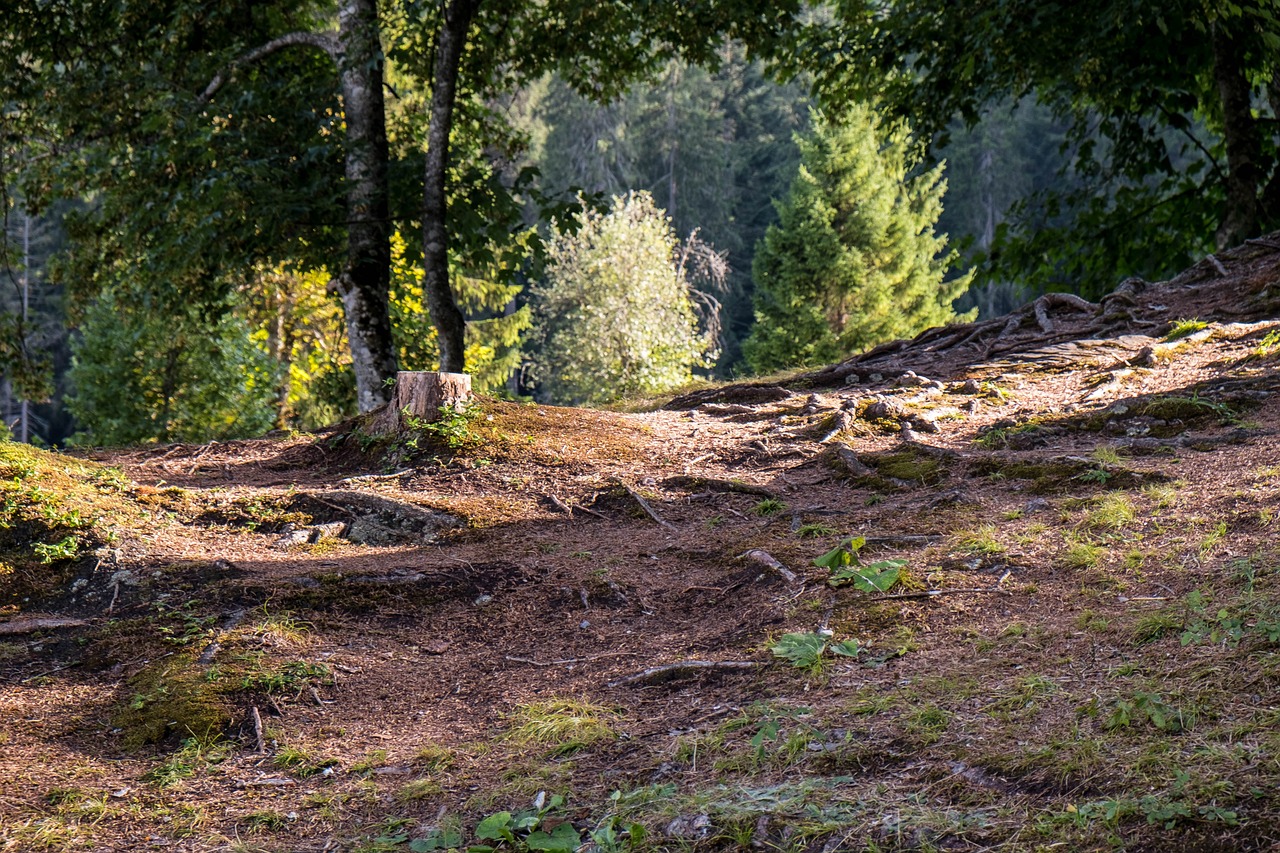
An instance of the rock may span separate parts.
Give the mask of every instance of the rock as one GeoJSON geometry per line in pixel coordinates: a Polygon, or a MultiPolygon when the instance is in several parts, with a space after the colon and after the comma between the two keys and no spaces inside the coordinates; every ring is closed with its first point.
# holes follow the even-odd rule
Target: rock
{"type": "Polygon", "coordinates": [[[975,379],[969,379],[956,388],[956,392],[964,394],[973,395],[981,393],[981,384],[975,379]]]}
{"type": "Polygon", "coordinates": [[[905,413],[905,408],[895,400],[882,398],[871,403],[863,412],[862,418],[870,421],[893,420],[901,418],[905,413]]]}
{"type": "Polygon", "coordinates": [[[362,516],[353,521],[347,531],[346,538],[353,543],[376,546],[386,546],[400,544],[404,540],[401,532],[381,524],[370,516],[362,516]]]}
{"type": "Polygon", "coordinates": [[[911,419],[911,424],[913,428],[922,433],[936,434],[942,432],[936,421],[928,415],[917,415],[911,419]]]}
{"type": "Polygon", "coordinates": [[[346,522],[337,521],[314,525],[310,528],[311,534],[308,541],[314,543],[332,539],[342,538],[346,530],[347,526],[346,522]]]}
{"type": "Polygon", "coordinates": [[[980,401],[976,399],[972,399],[963,404],[962,409],[969,413],[976,413],[981,409],[981,405],[980,401]]]}
{"type": "Polygon", "coordinates": [[[280,535],[276,538],[275,547],[285,549],[306,544],[311,540],[311,528],[297,526],[289,522],[282,529],[280,535]]]}
{"type": "Polygon", "coordinates": [[[967,505],[978,505],[981,503],[969,495],[961,489],[953,489],[938,495],[932,499],[926,504],[926,508],[931,509],[935,509],[946,506],[967,505]]]}
{"type": "Polygon", "coordinates": [[[1051,505],[1048,500],[1041,498],[1033,498],[1026,503],[1024,507],[1024,513],[1028,514],[1051,509],[1051,505]]]}
{"type": "Polygon", "coordinates": [[[1153,347],[1149,345],[1144,347],[1134,356],[1126,362],[1131,366],[1152,367],[1156,365],[1158,361],[1153,347]]]}
{"type": "Polygon", "coordinates": [[[709,835],[711,828],[711,822],[709,816],[705,814],[680,816],[671,821],[665,829],[665,835],[670,838],[691,839],[703,839],[709,835]]]}

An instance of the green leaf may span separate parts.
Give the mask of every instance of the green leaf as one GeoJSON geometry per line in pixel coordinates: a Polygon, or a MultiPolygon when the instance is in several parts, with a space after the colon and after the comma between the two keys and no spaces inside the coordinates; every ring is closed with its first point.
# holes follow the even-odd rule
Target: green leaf
{"type": "Polygon", "coordinates": [[[477,838],[483,840],[514,840],[510,828],[512,821],[512,816],[510,812],[503,811],[489,816],[482,820],[477,827],[475,833],[477,838]]]}
{"type": "Polygon", "coordinates": [[[816,633],[788,633],[779,638],[770,648],[775,656],[789,661],[794,666],[800,668],[811,668],[817,665],[828,641],[826,636],[816,633]]]}
{"type": "Polygon", "coordinates": [[[860,536],[849,538],[840,543],[835,549],[813,560],[815,565],[834,570],[856,563],[856,554],[866,543],[865,537],[860,536]]]}
{"type": "Polygon", "coordinates": [[[558,825],[549,834],[542,831],[536,831],[530,834],[525,842],[529,850],[544,851],[555,851],[555,853],[573,853],[581,843],[581,839],[578,833],[570,823],[566,822],[558,825]]]}
{"type": "MultiPolygon", "coordinates": [[[[886,592],[899,581],[901,573],[901,565],[879,571],[875,571],[873,566],[869,566],[863,569],[854,580],[855,588],[868,592],[886,592]]],[[[901,563],[905,561],[893,561],[901,563]]]]}
{"type": "Polygon", "coordinates": [[[837,643],[831,644],[829,648],[832,653],[836,655],[853,658],[857,656],[861,650],[858,641],[854,639],[850,639],[837,643]]]}
{"type": "Polygon", "coordinates": [[[413,853],[426,853],[437,850],[459,848],[462,844],[462,835],[460,830],[455,827],[442,829],[438,828],[430,830],[424,837],[411,841],[408,849],[413,853]]]}

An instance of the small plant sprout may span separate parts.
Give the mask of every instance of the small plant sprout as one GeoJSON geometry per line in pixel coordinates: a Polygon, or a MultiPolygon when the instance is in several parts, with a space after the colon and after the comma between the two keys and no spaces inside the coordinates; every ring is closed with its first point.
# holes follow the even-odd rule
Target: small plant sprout
{"type": "Polygon", "coordinates": [[[991,524],[984,524],[972,531],[965,532],[958,535],[955,541],[958,548],[968,553],[981,556],[994,556],[1004,553],[1006,549],[996,538],[996,527],[991,524]]]}
{"type": "Polygon", "coordinates": [[[1254,354],[1260,357],[1266,357],[1271,355],[1280,349],[1280,329],[1273,328],[1262,339],[1254,350],[1254,354]]]}
{"type": "Polygon", "coordinates": [[[889,559],[863,565],[858,558],[858,553],[866,543],[865,537],[859,536],[846,539],[833,550],[814,559],[814,565],[829,569],[828,583],[835,588],[850,582],[858,589],[865,592],[887,592],[902,580],[903,571],[907,561],[900,559],[889,559]]]}
{"type": "Polygon", "coordinates": [[[800,526],[796,532],[798,536],[810,538],[820,538],[835,535],[836,530],[824,524],[818,523],[807,523],[800,526]]]}
{"type": "Polygon", "coordinates": [[[821,670],[825,651],[840,657],[855,658],[861,650],[857,641],[852,639],[839,642],[834,642],[829,634],[819,632],[784,634],[768,647],[775,657],[789,661],[794,667],[816,673],[821,670]]]}
{"type": "Polygon", "coordinates": [[[1084,520],[1084,525],[1088,527],[1120,530],[1135,520],[1136,514],[1134,507],[1126,495],[1112,492],[1102,496],[1094,501],[1084,520]]]}
{"type": "Polygon", "coordinates": [[[1102,465],[1106,466],[1119,465],[1122,461],[1122,457],[1117,448],[1111,445],[1099,445],[1094,449],[1090,455],[1092,459],[1102,465]]]}
{"type": "Polygon", "coordinates": [[[1208,323],[1197,318],[1184,319],[1177,319],[1165,336],[1165,341],[1172,342],[1187,337],[1208,327],[1208,323]]]}
{"type": "Polygon", "coordinates": [[[753,512],[757,515],[763,517],[767,517],[776,515],[786,510],[787,506],[783,501],[775,498],[764,498],[754,507],[753,512]]]}

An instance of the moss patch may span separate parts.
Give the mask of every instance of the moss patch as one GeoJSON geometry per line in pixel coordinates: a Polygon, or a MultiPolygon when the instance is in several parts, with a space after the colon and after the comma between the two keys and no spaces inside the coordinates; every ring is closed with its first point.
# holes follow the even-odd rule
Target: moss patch
{"type": "Polygon", "coordinates": [[[1135,488],[1145,483],[1167,479],[1160,475],[1146,474],[1116,465],[1106,465],[1088,460],[1069,458],[1057,458],[1042,460],[1012,460],[1002,457],[993,457],[976,461],[970,471],[977,476],[997,476],[1001,478],[1032,481],[1032,491],[1038,494],[1052,493],[1085,485],[1104,485],[1110,488],[1135,488]]]}
{"type": "Polygon", "coordinates": [[[159,744],[191,737],[207,739],[224,731],[231,723],[231,714],[215,682],[207,678],[204,669],[197,665],[195,651],[186,651],[153,663],[128,681],[131,694],[117,709],[111,719],[112,726],[121,730],[122,743],[128,749],[136,749],[149,744],[159,744]]]}
{"type": "Polygon", "coordinates": [[[17,603],[27,598],[37,601],[59,591],[76,573],[77,561],[85,552],[113,539],[119,526],[138,514],[127,493],[131,484],[117,470],[11,442],[0,442],[0,605],[17,603]]]}

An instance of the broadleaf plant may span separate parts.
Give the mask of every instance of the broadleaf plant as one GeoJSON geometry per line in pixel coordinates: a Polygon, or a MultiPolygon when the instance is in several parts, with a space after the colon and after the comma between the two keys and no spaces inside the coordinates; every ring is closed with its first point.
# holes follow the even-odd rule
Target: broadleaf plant
{"type": "Polygon", "coordinates": [[[864,565],[858,560],[858,553],[866,543],[865,536],[847,538],[834,549],[814,559],[815,566],[827,568],[831,572],[828,582],[834,588],[851,581],[855,588],[865,592],[887,592],[898,584],[907,561],[902,559],[887,559],[864,565]]]}

